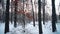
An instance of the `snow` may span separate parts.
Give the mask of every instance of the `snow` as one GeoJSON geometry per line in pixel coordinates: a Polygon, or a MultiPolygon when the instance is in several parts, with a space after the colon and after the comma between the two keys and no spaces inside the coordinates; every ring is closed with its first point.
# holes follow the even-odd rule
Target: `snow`
{"type": "Polygon", "coordinates": [[[4,34],[4,23],[0,23],[0,34],[4,34]]]}
{"type": "MultiPolygon", "coordinates": [[[[9,29],[10,27],[10,32],[6,33],[9,34],[39,34],[38,23],[39,22],[36,22],[36,26],[34,28],[33,23],[32,21],[31,23],[30,23],[26,25],[25,24],[25,29],[23,29],[24,28],[20,25],[16,25],[19,27],[14,28],[13,24],[10,23],[9,26],[10,26],[9,29]],[[24,31],[25,30],[25,33],[24,31]]],[[[52,24],[51,26],[51,21],[45,22],[45,24],[44,26],[42,21],[42,24],[43,34],[60,34],[60,23],[56,23],[57,29],[57,31],[56,32],[52,32],[52,26],[51,28],[52,24]]],[[[4,23],[0,23],[0,34],[4,34],[4,30],[5,24],[4,23]]]]}

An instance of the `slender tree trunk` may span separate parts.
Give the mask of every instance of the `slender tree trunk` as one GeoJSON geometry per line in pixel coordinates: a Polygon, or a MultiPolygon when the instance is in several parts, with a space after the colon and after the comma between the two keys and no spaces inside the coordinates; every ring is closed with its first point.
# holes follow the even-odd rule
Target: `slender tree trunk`
{"type": "Polygon", "coordinates": [[[13,14],[11,12],[11,25],[12,23],[12,16],[13,14]]]}
{"type": "Polygon", "coordinates": [[[39,29],[39,34],[42,34],[42,29],[41,18],[41,0],[38,0],[38,17],[39,29]]]}
{"type": "Polygon", "coordinates": [[[2,6],[3,11],[1,12],[1,16],[2,22],[4,18],[2,17],[4,17],[3,13],[5,8],[4,5],[4,0],[0,0],[0,3],[2,6]]]}
{"type": "Polygon", "coordinates": [[[17,0],[15,0],[15,7],[14,18],[14,27],[17,27],[17,22],[16,24],[17,20],[17,0]]]}
{"type": "Polygon", "coordinates": [[[59,15],[59,21],[60,19],[60,13],[59,15]]]}
{"type": "MultiPolygon", "coordinates": [[[[22,15],[23,19],[23,30],[24,28],[23,32],[25,32],[25,14],[23,14],[23,17],[22,15]]],[[[23,13],[24,13],[24,0],[23,1],[23,13]]]]}
{"type": "Polygon", "coordinates": [[[6,3],[6,7],[5,18],[5,33],[9,32],[9,0],[5,1],[8,3],[6,3]]]}
{"type": "Polygon", "coordinates": [[[33,26],[35,26],[35,22],[34,13],[33,5],[33,1],[31,0],[32,7],[33,17],[33,26]]]}
{"type": "Polygon", "coordinates": [[[12,20],[13,12],[13,0],[11,0],[11,22],[12,24],[12,20]]]}
{"type": "Polygon", "coordinates": [[[45,24],[45,0],[43,0],[43,24],[45,24]]]}
{"type": "Polygon", "coordinates": [[[55,5],[55,0],[52,0],[52,32],[55,32],[56,30],[56,23],[57,19],[56,16],[55,5]]]}

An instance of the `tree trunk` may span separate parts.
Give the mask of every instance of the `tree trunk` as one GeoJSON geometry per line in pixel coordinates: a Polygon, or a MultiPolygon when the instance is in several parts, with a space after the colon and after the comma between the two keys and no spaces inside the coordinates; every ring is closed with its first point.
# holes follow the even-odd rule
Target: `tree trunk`
{"type": "Polygon", "coordinates": [[[43,24],[45,24],[45,0],[43,0],[43,24]]]}
{"type": "Polygon", "coordinates": [[[12,18],[13,14],[13,0],[11,0],[11,24],[13,20],[13,16],[12,18]]]}
{"type": "Polygon", "coordinates": [[[38,0],[38,16],[39,28],[39,34],[42,34],[42,29],[41,18],[41,0],[38,0]]]}
{"type": "Polygon", "coordinates": [[[33,26],[35,26],[35,22],[34,13],[33,5],[33,1],[31,0],[32,7],[33,17],[33,26]]]}
{"type": "Polygon", "coordinates": [[[5,33],[9,32],[9,0],[5,1],[8,3],[6,3],[6,7],[5,18],[5,33]]]}
{"type": "Polygon", "coordinates": [[[55,8],[55,0],[52,0],[52,32],[55,32],[56,30],[56,22],[57,20],[55,8]]]}
{"type": "Polygon", "coordinates": [[[59,15],[59,21],[60,19],[60,13],[59,15]]]}
{"type": "Polygon", "coordinates": [[[4,16],[5,12],[5,9],[4,2],[5,4],[4,0],[0,0],[2,1],[2,7],[3,11],[2,16],[2,20],[4,23],[5,18],[4,20],[5,14],[4,16]]]}
{"type": "Polygon", "coordinates": [[[17,0],[15,0],[15,7],[14,18],[14,27],[17,27],[17,22],[16,24],[17,20],[17,0]]]}
{"type": "Polygon", "coordinates": [[[59,13],[59,21],[60,19],[60,11],[59,13]]]}
{"type": "MultiPolygon", "coordinates": [[[[23,14],[23,17],[22,15],[23,19],[23,30],[24,28],[23,32],[25,32],[25,14],[23,14]]],[[[23,13],[24,13],[24,0],[23,1],[23,13]]]]}

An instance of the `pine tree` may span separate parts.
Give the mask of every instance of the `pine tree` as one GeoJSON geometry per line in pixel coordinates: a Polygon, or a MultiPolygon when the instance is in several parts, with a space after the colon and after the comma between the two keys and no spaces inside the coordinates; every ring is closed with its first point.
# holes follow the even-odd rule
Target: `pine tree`
{"type": "Polygon", "coordinates": [[[6,7],[5,18],[5,33],[9,32],[9,0],[7,0],[6,3],[6,7]]]}
{"type": "Polygon", "coordinates": [[[39,29],[39,34],[42,34],[42,29],[41,18],[41,0],[38,0],[38,17],[39,29]]]}
{"type": "Polygon", "coordinates": [[[55,8],[55,0],[52,0],[52,32],[55,32],[56,30],[56,22],[57,20],[55,8]]]}

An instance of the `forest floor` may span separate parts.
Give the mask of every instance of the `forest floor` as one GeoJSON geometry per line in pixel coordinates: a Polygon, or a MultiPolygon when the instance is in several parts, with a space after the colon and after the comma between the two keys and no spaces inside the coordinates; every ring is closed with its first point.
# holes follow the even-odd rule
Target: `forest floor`
{"type": "MultiPolygon", "coordinates": [[[[14,28],[13,24],[10,23],[9,26],[10,26],[9,29],[10,27],[10,32],[6,33],[9,34],[39,34],[38,23],[37,21],[35,27],[33,26],[33,22],[32,22],[30,23],[26,25],[25,24],[25,29],[23,29],[24,28],[20,25],[16,25],[18,26],[15,28],[14,28]],[[24,31],[25,30],[25,33],[24,31]]],[[[57,31],[56,32],[52,32],[52,26],[51,28],[52,24],[51,26],[51,21],[45,22],[45,26],[42,21],[42,24],[43,34],[60,34],[60,23],[56,23],[57,31]]],[[[4,34],[5,23],[0,23],[0,34],[4,34]]]]}

